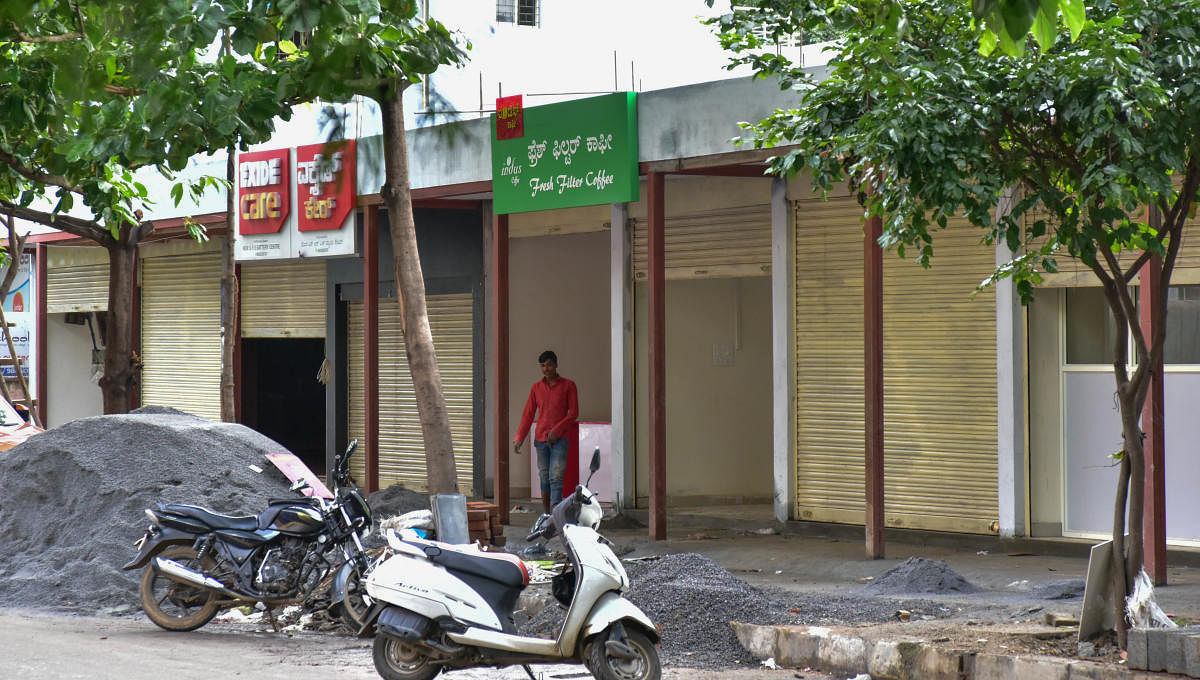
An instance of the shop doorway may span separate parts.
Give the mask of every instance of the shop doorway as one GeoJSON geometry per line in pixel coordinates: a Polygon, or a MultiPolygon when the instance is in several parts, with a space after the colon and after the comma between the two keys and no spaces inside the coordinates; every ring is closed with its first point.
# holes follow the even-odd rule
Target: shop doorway
{"type": "Polygon", "coordinates": [[[324,338],[243,338],[242,351],[242,406],[243,423],[280,443],[306,463],[317,475],[325,476],[325,386],[316,379],[325,357],[324,338]]]}

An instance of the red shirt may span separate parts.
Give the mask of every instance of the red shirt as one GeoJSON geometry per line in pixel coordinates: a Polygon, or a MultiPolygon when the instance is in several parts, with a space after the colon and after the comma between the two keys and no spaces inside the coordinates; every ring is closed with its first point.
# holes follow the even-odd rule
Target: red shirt
{"type": "Polygon", "coordinates": [[[542,442],[552,432],[556,438],[563,436],[567,428],[575,424],[578,416],[577,388],[574,382],[559,375],[552,386],[544,379],[538,380],[531,388],[514,441],[519,443],[525,439],[534,421],[534,412],[537,411],[537,438],[542,442]]]}

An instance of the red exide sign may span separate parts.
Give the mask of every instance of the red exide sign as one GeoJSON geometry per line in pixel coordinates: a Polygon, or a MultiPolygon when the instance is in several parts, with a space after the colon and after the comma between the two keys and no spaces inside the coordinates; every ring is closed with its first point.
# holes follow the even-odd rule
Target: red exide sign
{"type": "Polygon", "coordinates": [[[356,196],[355,151],[354,139],[340,142],[302,146],[296,148],[296,172],[298,199],[298,230],[303,231],[330,230],[341,228],[354,209],[356,196]]]}
{"type": "Polygon", "coordinates": [[[519,138],[524,136],[523,125],[523,102],[522,95],[513,95],[506,97],[499,97],[496,101],[496,109],[497,113],[496,130],[497,139],[501,140],[519,138]]]}
{"type": "Polygon", "coordinates": [[[289,149],[273,150],[241,153],[238,160],[238,188],[239,234],[250,235],[278,233],[287,219],[290,203],[289,149]]]}

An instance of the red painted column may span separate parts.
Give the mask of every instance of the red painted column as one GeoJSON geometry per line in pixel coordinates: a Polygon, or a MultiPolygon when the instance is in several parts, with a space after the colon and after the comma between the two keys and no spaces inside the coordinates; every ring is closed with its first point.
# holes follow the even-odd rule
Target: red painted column
{"type": "Polygon", "coordinates": [[[47,260],[48,250],[45,244],[38,243],[35,250],[36,286],[37,305],[36,332],[36,394],[32,395],[37,401],[36,407],[40,421],[44,427],[48,427],[47,414],[48,375],[47,366],[49,360],[47,345],[47,298],[48,264],[47,260]]]}
{"type": "MultiPolygon", "coordinates": [[[[1155,585],[1166,585],[1167,579],[1165,496],[1164,364],[1161,358],[1151,370],[1151,381],[1141,418],[1141,426],[1145,436],[1143,440],[1145,476],[1144,483],[1143,532],[1144,567],[1155,585]]],[[[1155,330],[1163,325],[1163,294],[1160,276],[1162,265],[1161,256],[1153,256],[1142,268],[1139,274],[1139,312],[1141,329],[1149,344],[1155,330]]],[[[1157,211],[1151,211],[1151,223],[1157,221],[1157,211]]]]}
{"type": "Polygon", "coordinates": [[[494,282],[492,287],[493,331],[493,344],[490,354],[496,368],[492,394],[495,411],[496,458],[494,468],[494,500],[499,509],[501,522],[507,524],[509,520],[510,504],[510,483],[509,458],[512,447],[509,435],[509,315],[508,311],[509,293],[509,215],[496,213],[492,218],[491,261],[494,282]]]}
{"type": "Polygon", "coordinates": [[[883,346],[883,272],[882,249],[878,243],[882,228],[881,217],[869,217],[865,224],[864,251],[864,388],[865,443],[865,531],[866,555],[868,559],[884,559],[884,443],[883,346]]]}
{"type": "Polygon", "coordinates": [[[648,261],[649,286],[648,295],[649,318],[648,323],[649,345],[648,358],[649,390],[648,399],[650,503],[649,534],[653,540],[666,540],[666,425],[665,402],[666,380],[665,361],[665,179],[662,173],[647,173],[648,261]]]}
{"type": "Polygon", "coordinates": [[[364,322],[363,340],[364,344],[364,432],[365,490],[369,494],[379,489],[379,463],[378,340],[379,271],[378,262],[379,206],[366,206],[364,218],[363,250],[364,256],[363,284],[364,322]]]}

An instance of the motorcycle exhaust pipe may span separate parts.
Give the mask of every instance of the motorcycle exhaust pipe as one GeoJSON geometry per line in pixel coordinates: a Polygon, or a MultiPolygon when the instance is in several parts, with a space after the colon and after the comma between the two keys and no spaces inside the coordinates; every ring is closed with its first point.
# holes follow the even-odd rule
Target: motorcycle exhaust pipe
{"type": "Polygon", "coordinates": [[[203,588],[216,591],[233,599],[245,599],[241,596],[230,590],[219,581],[195,571],[173,560],[155,557],[153,561],[155,569],[170,579],[203,588]]]}

